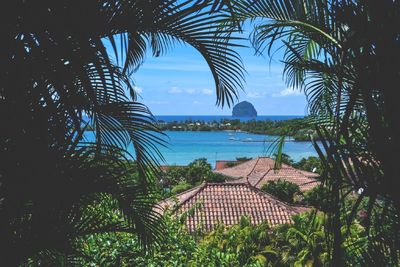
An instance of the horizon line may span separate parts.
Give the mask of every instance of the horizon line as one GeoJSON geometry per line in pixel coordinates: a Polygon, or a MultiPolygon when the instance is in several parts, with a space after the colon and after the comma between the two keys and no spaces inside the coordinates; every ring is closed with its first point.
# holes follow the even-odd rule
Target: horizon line
{"type": "MultiPolygon", "coordinates": [[[[230,114],[213,115],[201,114],[202,115],[194,114],[183,114],[185,115],[179,114],[152,114],[155,116],[229,116],[234,117],[230,114]]],[[[269,114],[260,114],[255,117],[262,116],[308,116],[304,114],[288,114],[283,115],[269,114]]]]}

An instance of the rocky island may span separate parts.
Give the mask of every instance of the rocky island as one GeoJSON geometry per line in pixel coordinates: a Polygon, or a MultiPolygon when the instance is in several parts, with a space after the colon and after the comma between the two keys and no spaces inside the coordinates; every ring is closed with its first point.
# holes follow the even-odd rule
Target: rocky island
{"type": "Polygon", "coordinates": [[[252,104],[246,101],[242,101],[234,106],[232,112],[232,116],[235,117],[257,117],[257,112],[252,104]]]}

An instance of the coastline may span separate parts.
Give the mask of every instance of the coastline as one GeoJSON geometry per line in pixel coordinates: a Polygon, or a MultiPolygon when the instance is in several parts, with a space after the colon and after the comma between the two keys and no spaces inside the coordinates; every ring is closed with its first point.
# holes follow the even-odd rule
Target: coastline
{"type": "Polygon", "coordinates": [[[203,131],[207,132],[216,131],[223,131],[233,133],[248,133],[260,135],[279,136],[288,136],[290,141],[296,141],[300,142],[304,141],[311,142],[311,135],[315,138],[315,134],[307,118],[296,118],[294,119],[290,119],[278,121],[266,120],[251,120],[247,121],[233,120],[228,120],[226,119],[218,121],[203,121],[199,120],[195,121],[191,120],[167,122],[163,121],[158,121],[159,128],[163,131],[169,130],[170,131],[203,131]]]}

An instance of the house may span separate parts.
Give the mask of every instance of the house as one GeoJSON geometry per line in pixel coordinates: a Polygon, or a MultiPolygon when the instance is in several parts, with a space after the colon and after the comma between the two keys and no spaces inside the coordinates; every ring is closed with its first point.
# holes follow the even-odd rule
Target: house
{"type": "Polygon", "coordinates": [[[305,171],[296,169],[289,165],[283,163],[280,169],[275,169],[275,162],[272,158],[266,157],[259,157],[254,159],[240,163],[232,167],[227,167],[227,163],[224,164],[224,161],[216,165],[215,173],[219,173],[231,178],[231,179],[226,181],[229,183],[243,183],[247,182],[251,185],[260,188],[269,181],[273,181],[279,179],[294,183],[298,185],[303,192],[311,189],[318,185],[319,183],[317,179],[319,175],[315,173],[305,171]]]}
{"type": "Polygon", "coordinates": [[[199,186],[177,195],[175,201],[171,198],[163,201],[159,204],[163,208],[169,208],[173,210],[175,214],[181,214],[193,209],[193,214],[187,217],[186,224],[189,232],[193,232],[199,229],[205,231],[211,231],[219,223],[229,226],[239,223],[241,216],[248,216],[252,224],[258,224],[265,221],[272,226],[291,222],[291,216],[308,210],[308,208],[299,206],[293,206],[283,202],[247,183],[204,183],[199,186]]]}

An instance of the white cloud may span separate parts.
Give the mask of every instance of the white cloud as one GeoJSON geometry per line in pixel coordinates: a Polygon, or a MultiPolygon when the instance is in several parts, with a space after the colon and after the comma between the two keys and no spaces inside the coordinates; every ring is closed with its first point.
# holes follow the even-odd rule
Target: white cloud
{"type": "Polygon", "coordinates": [[[189,94],[193,94],[197,91],[194,89],[188,89],[185,91],[189,94]]]}
{"type": "Polygon", "coordinates": [[[182,89],[180,89],[177,87],[172,87],[168,92],[172,94],[175,94],[182,93],[182,89]]]}
{"type": "Polygon", "coordinates": [[[195,101],[191,102],[195,105],[198,105],[202,103],[198,101],[197,101],[195,101]]]}
{"type": "Polygon", "coordinates": [[[212,95],[213,94],[213,90],[209,89],[203,89],[202,92],[203,94],[208,95],[212,95]]]}
{"type": "Polygon", "coordinates": [[[265,93],[253,92],[248,92],[247,95],[247,97],[252,98],[260,98],[264,97],[265,93]]]}
{"type": "Polygon", "coordinates": [[[136,86],[134,86],[134,90],[135,92],[140,94],[141,93],[143,92],[143,88],[136,86]]]}
{"type": "Polygon", "coordinates": [[[302,92],[300,90],[291,88],[287,88],[283,90],[278,93],[275,93],[271,95],[274,97],[280,97],[297,96],[302,95],[302,92]]]}

